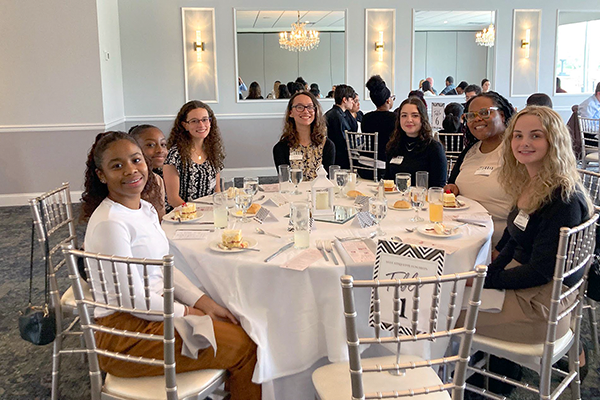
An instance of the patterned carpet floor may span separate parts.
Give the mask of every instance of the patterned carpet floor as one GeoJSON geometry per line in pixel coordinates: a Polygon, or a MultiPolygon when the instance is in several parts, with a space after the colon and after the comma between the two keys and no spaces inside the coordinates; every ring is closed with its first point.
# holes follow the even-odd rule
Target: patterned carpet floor
{"type": "MultiPolygon", "coordinates": [[[[51,361],[51,345],[43,346],[35,346],[21,339],[17,327],[18,311],[26,306],[29,286],[29,260],[31,229],[31,220],[29,207],[1,207],[0,212],[0,288],[0,361],[0,399],[49,399],[50,391],[51,361]]],[[[87,373],[87,365],[80,356],[72,355],[63,357],[60,382],[61,400],[76,400],[89,398],[89,381],[87,373]]],[[[598,366],[598,355],[589,359],[590,371],[582,386],[582,398],[587,400],[600,399],[600,370],[598,366]]],[[[34,302],[41,303],[43,296],[43,268],[40,250],[36,244],[36,262],[34,266],[34,302]]],[[[510,398],[520,400],[532,400],[536,397],[522,391],[514,391],[510,398]]],[[[583,336],[586,343],[591,343],[587,319],[584,314],[583,336]]],[[[523,380],[532,383],[537,382],[535,372],[526,372],[523,380]]],[[[84,228],[81,224],[78,228],[78,235],[82,241],[84,228]]],[[[570,399],[570,393],[568,389],[559,399],[570,399]]],[[[68,282],[66,276],[59,278],[63,284],[68,282]]]]}

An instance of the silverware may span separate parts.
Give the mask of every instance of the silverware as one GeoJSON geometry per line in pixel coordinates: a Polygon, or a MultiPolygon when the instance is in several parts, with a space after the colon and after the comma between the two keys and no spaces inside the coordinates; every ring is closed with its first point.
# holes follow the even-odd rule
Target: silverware
{"type": "Polygon", "coordinates": [[[403,243],[403,241],[399,236],[395,236],[391,238],[393,239],[391,240],[401,243],[403,243]]]}
{"type": "Polygon", "coordinates": [[[316,240],[316,246],[319,251],[320,249],[320,251],[322,255],[325,260],[325,261],[329,261],[329,260],[326,253],[325,252],[323,244],[323,241],[319,240],[316,240]]]}
{"type": "Polygon", "coordinates": [[[232,248],[225,246],[220,243],[217,245],[220,249],[234,252],[243,251],[247,251],[245,250],[252,251],[260,251],[260,249],[252,248],[244,248],[238,247],[232,248]]]}
{"type": "Polygon", "coordinates": [[[213,205],[213,203],[209,201],[197,200],[191,200],[192,203],[202,204],[209,205],[213,205]]]}
{"type": "Polygon", "coordinates": [[[255,199],[252,200],[254,201],[260,201],[264,199],[265,197],[265,195],[262,195],[260,196],[255,199]]]}
{"type": "Polygon", "coordinates": [[[480,227],[488,227],[485,224],[472,222],[464,220],[465,219],[462,219],[458,218],[454,220],[457,222],[460,222],[480,227]]]}
{"type": "Polygon", "coordinates": [[[324,241],[326,251],[331,254],[332,260],[333,260],[335,265],[339,265],[339,263],[335,254],[333,250],[332,243],[331,241],[324,241]]]}
{"type": "Polygon", "coordinates": [[[456,226],[455,227],[449,228],[444,229],[443,233],[448,236],[453,234],[455,232],[461,227],[467,224],[468,223],[463,223],[456,226]]]}
{"type": "Polygon", "coordinates": [[[405,227],[405,229],[407,232],[411,232],[411,233],[415,231],[418,228],[414,227],[411,228],[405,227]]]}
{"type": "Polygon", "coordinates": [[[260,234],[264,234],[277,238],[281,238],[281,236],[268,232],[267,232],[262,229],[258,227],[256,227],[256,231],[260,234]]]}
{"type": "Polygon", "coordinates": [[[280,254],[288,249],[294,245],[294,242],[290,242],[282,247],[277,251],[270,256],[263,261],[268,262],[280,254]]]}

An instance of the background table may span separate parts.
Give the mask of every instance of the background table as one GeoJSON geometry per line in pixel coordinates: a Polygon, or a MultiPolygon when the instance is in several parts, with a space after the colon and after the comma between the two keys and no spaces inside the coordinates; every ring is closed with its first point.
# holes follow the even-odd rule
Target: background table
{"type": "MultiPolygon", "coordinates": [[[[336,251],[340,266],[321,259],[302,272],[279,267],[302,251],[295,249],[288,250],[266,264],[263,260],[293,238],[293,233],[287,231],[289,204],[279,207],[267,207],[280,221],[260,224],[254,221],[238,225],[243,231],[243,236],[257,239],[260,252],[247,251],[225,254],[208,248],[210,241],[220,240],[220,232],[210,233],[206,240],[172,240],[177,229],[198,229],[200,225],[163,222],[177,267],[214,299],[228,308],[238,317],[244,329],[258,345],[258,364],[252,379],[263,384],[263,399],[314,399],[310,377],[312,370],[328,360],[332,362],[347,360],[347,353],[340,280],[341,275],[349,273],[360,279],[371,279],[373,266],[355,265],[344,266],[336,251]],[[255,227],[280,235],[280,239],[256,233],[255,227]]],[[[470,270],[474,265],[489,262],[490,250],[490,239],[493,229],[491,219],[484,228],[470,225],[460,228],[464,231],[459,237],[438,239],[424,236],[416,232],[410,233],[403,228],[419,225],[408,221],[415,212],[389,210],[382,226],[387,238],[398,236],[405,240],[410,237],[432,242],[450,244],[459,250],[446,255],[444,274],[470,270]]],[[[311,247],[315,248],[315,240],[333,240],[335,235],[345,235],[350,228],[359,229],[355,218],[343,225],[323,222],[315,222],[315,229],[311,234],[311,247]]],[[[402,346],[404,351],[428,356],[430,351],[442,356],[446,342],[438,341],[429,347],[402,346]]],[[[447,211],[445,218],[454,213],[469,213],[486,211],[477,203],[469,200],[470,208],[464,211],[447,211]]],[[[287,197],[292,200],[307,200],[308,183],[300,185],[303,195],[287,197]]],[[[368,309],[368,296],[357,298],[357,304],[363,311],[368,309]]],[[[356,188],[366,194],[373,194],[368,183],[363,182],[356,188]]],[[[336,199],[336,204],[350,205],[354,201],[347,199],[336,199]]],[[[202,220],[212,220],[212,212],[207,211],[202,220]]],[[[389,195],[390,204],[399,199],[399,195],[389,195]]],[[[366,228],[362,234],[366,235],[374,228],[366,228]]],[[[423,217],[427,218],[427,212],[421,212],[423,217]]]]}

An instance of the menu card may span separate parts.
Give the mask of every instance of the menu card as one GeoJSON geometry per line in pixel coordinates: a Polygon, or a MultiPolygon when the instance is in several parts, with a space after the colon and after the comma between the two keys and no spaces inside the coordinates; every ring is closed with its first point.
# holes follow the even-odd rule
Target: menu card
{"type": "Polygon", "coordinates": [[[212,231],[208,229],[206,230],[188,230],[178,229],[175,233],[172,240],[204,240],[208,238],[208,234],[212,231]]]}
{"type": "Polygon", "coordinates": [[[281,266],[281,268],[294,270],[298,271],[302,271],[312,264],[316,261],[322,258],[321,253],[316,249],[312,248],[308,248],[281,266]]]}
{"type": "Polygon", "coordinates": [[[355,263],[370,263],[375,261],[375,255],[363,241],[357,241],[352,241],[340,242],[344,249],[355,263]]]}

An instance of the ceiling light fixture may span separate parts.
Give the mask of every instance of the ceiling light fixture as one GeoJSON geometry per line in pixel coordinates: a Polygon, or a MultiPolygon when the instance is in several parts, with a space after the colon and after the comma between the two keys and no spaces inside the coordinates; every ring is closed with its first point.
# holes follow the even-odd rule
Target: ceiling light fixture
{"type": "Polygon", "coordinates": [[[476,43],[481,46],[491,47],[494,46],[495,38],[495,32],[494,25],[490,24],[488,28],[476,33],[476,43]]]}
{"type": "Polygon", "coordinates": [[[296,52],[303,51],[308,51],[318,46],[320,42],[319,32],[315,30],[310,30],[308,31],[305,29],[306,23],[300,23],[300,13],[298,10],[298,16],[297,23],[293,23],[291,32],[281,32],[280,34],[279,43],[281,48],[296,52]]]}

